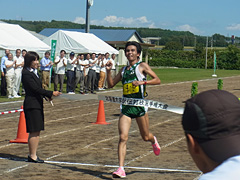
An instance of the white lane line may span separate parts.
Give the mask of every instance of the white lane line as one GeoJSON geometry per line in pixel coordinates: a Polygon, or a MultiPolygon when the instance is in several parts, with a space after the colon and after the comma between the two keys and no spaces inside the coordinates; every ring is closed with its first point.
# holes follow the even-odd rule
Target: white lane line
{"type": "MultiPolygon", "coordinates": [[[[151,154],[152,153],[154,152],[152,151],[150,151],[137,157],[131,160],[124,164],[124,168],[127,167],[129,167],[125,165],[127,165],[138,160],[143,158],[151,154]]],[[[184,136],[180,138],[164,145],[161,147],[162,149],[170,146],[186,138],[184,137],[186,136],[184,136]]],[[[184,171],[188,171],[190,173],[201,173],[201,171],[187,170],[183,170],[184,171]]],[[[92,179],[98,178],[104,174],[102,173],[96,176],[92,179]]],[[[110,170],[108,171],[111,172],[112,172],[116,169],[112,169],[110,170]]],[[[170,172],[175,172],[173,171],[172,170],[173,169],[170,169],[171,171],[167,171],[170,172]]],[[[120,166],[117,166],[113,168],[117,168],[120,166]]],[[[164,170],[162,169],[160,169],[157,171],[164,170]]],[[[170,170],[168,169],[163,169],[166,170],[164,171],[170,170]]],[[[179,171],[178,172],[181,172],[181,170],[179,171]]],[[[158,169],[157,167],[156,169],[158,169]]],[[[174,171],[176,172],[178,171],[174,171]]]]}
{"type": "MultiPolygon", "coordinates": [[[[5,173],[9,173],[15,171],[19,169],[25,168],[25,167],[29,166],[29,162],[28,164],[23,165],[13,168],[9,169],[3,172],[5,173]]],[[[59,153],[61,154],[54,155],[50,157],[46,158],[47,159],[45,160],[49,160],[62,155],[63,154],[65,153],[59,153]]],[[[4,158],[0,157],[0,159],[9,160],[13,160],[15,159],[8,158],[4,158]]],[[[4,175],[2,174],[0,174],[0,175],[4,175]]],[[[48,161],[44,161],[46,162],[48,161]]]]}
{"type": "Polygon", "coordinates": [[[0,119],[1,121],[4,120],[15,118],[19,118],[20,115],[16,116],[13,116],[5,118],[2,118],[0,119]]]}
{"type": "Polygon", "coordinates": [[[19,166],[15,168],[10,169],[6,171],[3,172],[5,173],[9,173],[19,169],[21,169],[28,166],[30,164],[24,164],[26,165],[19,166]]]}
{"type": "MultiPolygon", "coordinates": [[[[115,136],[112,136],[114,137],[104,139],[90,144],[85,146],[85,147],[82,148],[85,149],[86,149],[90,147],[91,146],[104,142],[111,140],[115,138],[119,138],[119,135],[115,136]]],[[[178,118],[174,118],[167,120],[166,120],[162,122],[160,122],[151,126],[150,127],[150,128],[161,125],[162,124],[170,122],[179,118],[178,116],[178,118]]],[[[132,130],[134,131],[130,131],[129,134],[134,133],[140,131],[138,130],[132,130]]]]}
{"type": "Polygon", "coordinates": [[[1,102],[0,105],[9,104],[20,103],[21,102],[22,104],[23,100],[19,100],[21,101],[17,101],[5,102],[1,102]]]}
{"type": "MultiPolygon", "coordinates": [[[[138,160],[143,158],[153,153],[152,149],[151,151],[150,151],[135,158],[125,163],[125,165],[127,165],[138,160]]],[[[182,137],[169,143],[162,146],[161,149],[165,148],[179,142],[180,141],[186,138],[184,137],[186,136],[182,137]]]]}
{"type": "Polygon", "coordinates": [[[185,136],[182,137],[169,143],[162,146],[160,147],[165,148],[180,141],[186,138],[185,137],[185,136]]]}
{"type": "MultiPolygon", "coordinates": [[[[138,167],[124,166],[124,168],[129,169],[147,170],[154,171],[172,172],[176,172],[191,173],[200,173],[200,171],[191,170],[175,169],[167,169],[159,168],[143,167],[138,167]]],[[[53,164],[60,164],[73,165],[88,166],[99,167],[116,168],[120,166],[115,165],[111,165],[95,164],[82,163],[70,162],[53,161],[45,161],[46,163],[53,164]]]]}
{"type": "Polygon", "coordinates": [[[9,144],[1,146],[0,145],[0,149],[3,148],[14,145],[16,144],[11,143],[13,144],[9,144]]]}
{"type": "MultiPolygon", "coordinates": [[[[78,108],[89,106],[94,106],[99,104],[100,103],[97,103],[93,104],[83,105],[71,107],[70,108],[58,109],[54,110],[54,112],[63,111],[64,110],[65,111],[66,110],[78,108]]],[[[49,111],[45,111],[45,113],[49,113],[50,112],[51,114],[52,111],[53,110],[49,111]]]]}
{"type": "Polygon", "coordinates": [[[204,173],[200,172],[200,175],[193,179],[194,180],[198,180],[203,174],[204,173]]]}

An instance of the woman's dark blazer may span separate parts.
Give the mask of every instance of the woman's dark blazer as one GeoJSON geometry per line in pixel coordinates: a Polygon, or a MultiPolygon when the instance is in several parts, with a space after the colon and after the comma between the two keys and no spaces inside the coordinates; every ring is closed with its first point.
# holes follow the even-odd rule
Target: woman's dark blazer
{"type": "Polygon", "coordinates": [[[34,73],[35,72],[30,72],[28,69],[24,68],[22,72],[22,82],[26,93],[24,103],[24,110],[31,109],[39,109],[43,110],[43,98],[46,97],[51,98],[53,93],[53,91],[49,91],[42,88],[42,84],[40,78],[37,77],[34,73]]]}

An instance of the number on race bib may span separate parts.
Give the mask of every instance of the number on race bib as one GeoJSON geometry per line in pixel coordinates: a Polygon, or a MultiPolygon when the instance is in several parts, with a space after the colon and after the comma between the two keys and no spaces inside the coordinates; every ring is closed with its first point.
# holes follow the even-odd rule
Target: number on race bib
{"type": "Polygon", "coordinates": [[[132,83],[126,83],[128,84],[124,84],[123,87],[123,95],[134,94],[139,92],[139,86],[133,86],[132,83]]]}

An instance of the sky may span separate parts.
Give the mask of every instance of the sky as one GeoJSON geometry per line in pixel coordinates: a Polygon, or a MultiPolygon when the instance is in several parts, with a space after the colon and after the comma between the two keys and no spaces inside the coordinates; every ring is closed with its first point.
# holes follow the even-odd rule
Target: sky
{"type": "MultiPolygon", "coordinates": [[[[210,36],[216,33],[226,36],[234,35],[240,37],[240,0],[94,0],[93,5],[90,9],[90,25],[98,25],[120,27],[142,27],[157,28],[181,31],[189,31],[197,35],[210,36]]],[[[0,19],[15,20],[38,21],[49,21],[53,20],[64,21],[69,21],[77,23],[84,24],[86,16],[86,4],[87,0],[0,0],[0,19]]]]}

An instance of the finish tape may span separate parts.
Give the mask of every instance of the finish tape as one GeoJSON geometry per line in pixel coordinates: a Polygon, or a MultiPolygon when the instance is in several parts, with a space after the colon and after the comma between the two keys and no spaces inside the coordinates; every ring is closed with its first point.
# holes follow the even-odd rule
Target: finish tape
{"type": "Polygon", "coordinates": [[[165,110],[171,112],[179,114],[183,114],[184,108],[179,107],[166,104],[166,103],[151,100],[141,99],[133,98],[119,97],[109,96],[99,95],[98,98],[98,100],[102,100],[108,102],[116,103],[125,105],[134,106],[144,106],[150,108],[161,110],[165,110]]]}

